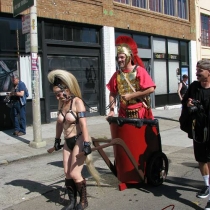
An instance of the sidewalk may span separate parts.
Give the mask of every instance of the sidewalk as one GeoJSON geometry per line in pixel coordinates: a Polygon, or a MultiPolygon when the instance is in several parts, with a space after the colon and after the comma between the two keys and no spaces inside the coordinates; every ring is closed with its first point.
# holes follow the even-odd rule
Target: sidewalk
{"type": "MultiPolygon", "coordinates": [[[[33,126],[27,127],[27,134],[23,136],[19,137],[12,135],[13,130],[0,131],[0,165],[7,164],[11,162],[40,155],[44,155],[48,154],[46,150],[50,148],[54,145],[55,131],[55,126],[56,122],[53,122],[49,124],[42,124],[41,129],[42,127],[42,140],[46,142],[46,147],[36,149],[29,147],[30,141],[33,141],[33,126]]],[[[179,125],[178,121],[179,115],[180,117],[181,108],[176,108],[164,107],[168,109],[153,109],[153,114],[159,121],[160,132],[166,131],[175,128],[179,129],[179,125]]],[[[110,138],[110,132],[109,125],[104,116],[96,116],[87,118],[87,122],[90,136],[97,138],[110,138]]],[[[170,143],[163,139],[162,144],[170,145],[177,144],[177,140],[175,135],[175,141],[173,141],[173,135],[170,143]]],[[[190,144],[186,139],[186,145],[190,144]]],[[[63,137],[62,140],[63,143],[63,137]]]]}

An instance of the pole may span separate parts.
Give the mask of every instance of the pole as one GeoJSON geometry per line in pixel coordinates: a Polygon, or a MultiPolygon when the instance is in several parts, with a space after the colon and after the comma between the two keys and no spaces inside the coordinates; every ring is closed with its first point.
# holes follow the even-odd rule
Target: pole
{"type": "Polygon", "coordinates": [[[31,49],[31,65],[32,85],[32,101],[33,121],[33,133],[34,139],[33,141],[29,143],[29,146],[36,148],[45,147],[46,145],[46,141],[42,141],[41,124],[41,118],[40,113],[41,115],[40,108],[40,90],[39,81],[40,77],[39,76],[38,55],[38,47],[37,26],[37,13],[36,0],[34,0],[34,4],[35,5],[30,8],[30,29],[31,49]]]}

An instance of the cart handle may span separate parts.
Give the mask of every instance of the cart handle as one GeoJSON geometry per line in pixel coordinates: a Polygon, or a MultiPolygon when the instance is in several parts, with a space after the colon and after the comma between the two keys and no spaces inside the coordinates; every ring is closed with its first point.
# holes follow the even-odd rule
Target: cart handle
{"type": "MultiPolygon", "coordinates": [[[[137,172],[141,180],[144,181],[144,175],[142,171],[138,169],[138,165],[135,160],[132,154],[123,140],[119,138],[114,138],[116,139],[106,140],[103,141],[106,142],[108,141],[109,143],[98,146],[94,148],[91,148],[91,150],[92,152],[98,150],[100,150],[107,147],[115,145],[120,145],[124,150],[137,172]]],[[[82,152],[77,155],[76,154],[76,158],[80,158],[84,156],[85,154],[86,153],[82,152]]],[[[98,140],[102,142],[103,142],[102,140],[98,140]]],[[[97,139],[94,140],[97,141],[97,139]]],[[[106,158],[108,158],[107,156],[106,158]]]]}

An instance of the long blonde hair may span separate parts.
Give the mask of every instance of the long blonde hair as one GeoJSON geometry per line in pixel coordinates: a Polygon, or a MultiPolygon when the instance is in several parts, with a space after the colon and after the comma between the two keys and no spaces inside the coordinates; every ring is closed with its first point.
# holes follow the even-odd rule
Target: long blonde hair
{"type": "MultiPolygon", "coordinates": [[[[99,187],[101,180],[102,182],[102,179],[100,175],[93,164],[92,153],[88,155],[87,156],[85,160],[86,165],[89,172],[92,176],[96,182],[99,187]]],[[[90,136],[89,135],[89,139],[92,143],[92,140],[90,136]]]]}

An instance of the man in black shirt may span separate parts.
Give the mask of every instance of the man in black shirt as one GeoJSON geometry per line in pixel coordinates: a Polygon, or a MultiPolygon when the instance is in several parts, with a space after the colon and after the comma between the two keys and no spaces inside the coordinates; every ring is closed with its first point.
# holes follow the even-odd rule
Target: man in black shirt
{"type": "MultiPolygon", "coordinates": [[[[199,164],[199,168],[202,175],[206,186],[197,193],[197,197],[204,198],[208,197],[210,189],[209,184],[210,159],[210,137],[209,133],[210,129],[209,125],[210,113],[210,60],[204,59],[197,62],[196,71],[197,80],[190,84],[188,89],[182,101],[183,109],[189,110],[191,119],[191,128],[189,129],[188,136],[193,139],[193,143],[195,159],[199,164]],[[184,109],[187,105],[188,109],[184,109]]],[[[210,210],[210,198],[205,208],[205,210],[210,210]]]]}

